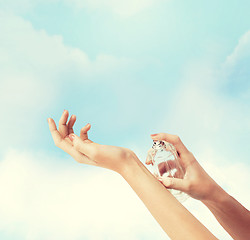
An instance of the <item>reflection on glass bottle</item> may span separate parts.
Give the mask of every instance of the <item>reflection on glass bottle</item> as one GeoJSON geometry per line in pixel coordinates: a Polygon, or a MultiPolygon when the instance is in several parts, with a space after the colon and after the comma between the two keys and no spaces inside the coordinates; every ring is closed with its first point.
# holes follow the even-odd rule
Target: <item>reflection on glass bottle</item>
{"type": "MultiPolygon", "coordinates": [[[[178,178],[183,179],[185,174],[185,172],[180,163],[180,160],[176,150],[173,145],[165,141],[154,141],[153,144],[152,148],[148,151],[148,157],[147,155],[148,160],[151,160],[154,168],[154,172],[155,176],[163,177],[164,176],[174,178],[178,178]]],[[[181,191],[172,189],[167,189],[181,202],[185,201],[188,197],[189,196],[185,193],[181,191]]]]}

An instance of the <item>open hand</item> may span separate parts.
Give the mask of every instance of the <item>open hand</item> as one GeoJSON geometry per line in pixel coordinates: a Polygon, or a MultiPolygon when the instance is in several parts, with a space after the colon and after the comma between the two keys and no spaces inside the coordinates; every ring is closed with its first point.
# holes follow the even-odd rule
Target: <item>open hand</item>
{"type": "Polygon", "coordinates": [[[56,124],[52,118],[48,118],[49,128],[51,133],[54,141],[55,145],[70,155],[78,162],[93,165],[110,169],[120,173],[124,171],[130,162],[137,158],[133,151],[126,148],[99,144],[92,141],[88,138],[88,132],[92,125],[88,124],[82,128],[80,133],[80,137],[73,133],[73,126],[76,120],[76,118],[73,114],[67,124],[68,115],[68,111],[64,111],[59,122],[59,130],[57,130],[56,124]]]}

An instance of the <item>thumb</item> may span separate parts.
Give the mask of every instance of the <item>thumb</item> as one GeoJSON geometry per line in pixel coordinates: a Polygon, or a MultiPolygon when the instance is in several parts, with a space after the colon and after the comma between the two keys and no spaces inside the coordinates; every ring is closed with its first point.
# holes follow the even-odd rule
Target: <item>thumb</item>
{"type": "Polygon", "coordinates": [[[168,189],[169,188],[182,191],[185,192],[187,191],[187,184],[185,180],[177,178],[165,177],[164,176],[158,180],[163,183],[164,187],[165,185],[168,189]]]}
{"type": "Polygon", "coordinates": [[[78,151],[92,159],[96,152],[97,151],[96,146],[97,144],[93,142],[88,142],[84,141],[79,137],[73,133],[69,135],[69,137],[73,144],[73,147],[78,151]]]}

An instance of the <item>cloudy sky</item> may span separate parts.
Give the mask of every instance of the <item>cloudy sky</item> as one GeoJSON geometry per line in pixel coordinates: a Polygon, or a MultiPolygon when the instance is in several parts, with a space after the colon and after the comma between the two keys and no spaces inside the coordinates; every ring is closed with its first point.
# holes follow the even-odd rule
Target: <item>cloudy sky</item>
{"type": "MultiPolygon", "coordinates": [[[[250,28],[249,1],[239,0],[222,1],[174,0],[7,0],[0,0],[0,105],[1,109],[0,170],[0,239],[10,240],[99,240],[128,239],[133,240],[168,239],[146,208],[127,183],[117,174],[108,170],[79,164],[60,149],[56,148],[49,133],[46,118],[51,117],[58,121],[64,109],[77,116],[75,130],[78,135],[82,126],[89,122],[92,126],[90,138],[99,143],[128,147],[135,151],[140,159],[145,163],[146,153],[151,144],[149,134],[160,132],[178,134],[202,165],[217,182],[244,205],[249,208],[250,194],[248,185],[250,168],[250,28]]],[[[184,205],[220,239],[231,239],[202,204],[190,198],[184,205]]]]}

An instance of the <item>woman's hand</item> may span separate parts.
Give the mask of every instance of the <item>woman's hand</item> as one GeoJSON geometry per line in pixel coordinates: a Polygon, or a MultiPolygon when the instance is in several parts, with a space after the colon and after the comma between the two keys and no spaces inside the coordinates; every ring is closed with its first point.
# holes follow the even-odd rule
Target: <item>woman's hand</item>
{"type": "MultiPolygon", "coordinates": [[[[176,178],[171,178],[163,176],[164,177],[158,177],[158,180],[162,182],[165,187],[178,190],[185,192],[192,197],[201,200],[214,200],[217,196],[218,198],[221,191],[221,189],[217,183],[208,175],[195,158],[191,152],[187,149],[178,136],[172,135],[165,133],[155,134],[150,136],[154,140],[163,140],[168,142],[174,145],[177,151],[180,158],[180,163],[184,170],[185,170],[185,174],[184,179],[176,178]]],[[[146,162],[146,164],[152,164],[152,162],[149,158],[146,162]]]]}
{"type": "Polygon", "coordinates": [[[97,166],[107,168],[122,174],[133,160],[137,158],[133,151],[129,149],[120,147],[104,145],[98,144],[88,139],[88,132],[92,125],[88,124],[82,128],[79,137],[73,132],[73,126],[76,120],[76,116],[72,115],[68,123],[67,122],[69,114],[67,110],[65,110],[62,115],[59,121],[59,130],[57,130],[56,124],[52,118],[48,119],[49,126],[55,145],[70,155],[78,162],[97,166]]]}

